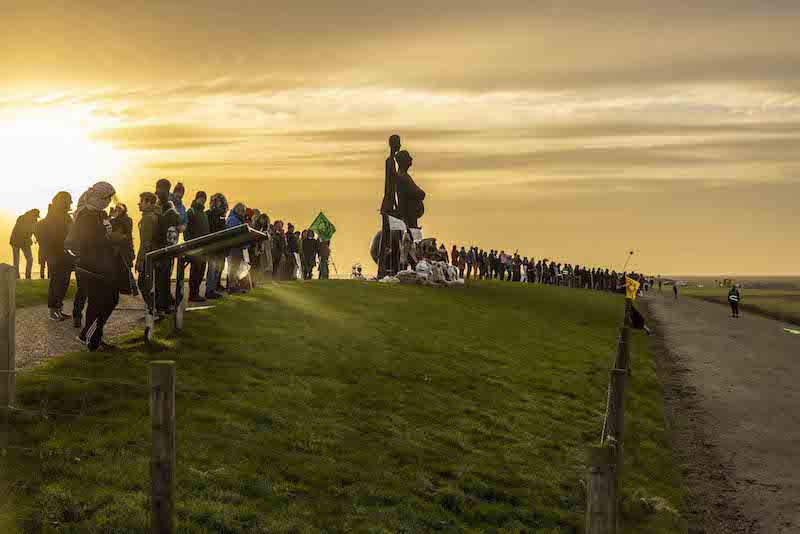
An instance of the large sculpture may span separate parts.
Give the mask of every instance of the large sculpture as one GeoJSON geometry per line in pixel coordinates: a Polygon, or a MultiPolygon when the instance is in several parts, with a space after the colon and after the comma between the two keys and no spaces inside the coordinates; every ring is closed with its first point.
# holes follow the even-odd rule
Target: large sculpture
{"type": "Polygon", "coordinates": [[[407,151],[401,151],[401,141],[399,135],[392,135],[389,139],[390,153],[385,162],[385,176],[384,195],[381,206],[382,228],[371,246],[371,254],[378,265],[378,277],[382,278],[387,275],[395,275],[401,268],[401,255],[403,231],[392,229],[391,219],[401,219],[406,227],[406,232],[410,229],[419,229],[418,220],[424,212],[425,191],[418,187],[408,172],[413,163],[413,159],[407,151]]]}

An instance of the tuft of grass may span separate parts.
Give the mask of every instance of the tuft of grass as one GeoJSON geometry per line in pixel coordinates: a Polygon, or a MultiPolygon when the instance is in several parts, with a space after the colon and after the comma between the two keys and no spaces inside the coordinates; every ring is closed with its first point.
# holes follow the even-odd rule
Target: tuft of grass
{"type": "MultiPolygon", "coordinates": [[[[49,279],[31,279],[33,280],[19,279],[16,284],[16,298],[15,300],[17,309],[40,305],[46,305],[48,298],[49,279]]],[[[66,298],[73,298],[77,287],[77,282],[73,279],[70,284],[66,298]]]]}
{"type": "MultiPolygon", "coordinates": [[[[160,326],[161,341],[149,347],[132,335],[116,353],[69,354],[41,369],[40,373],[123,381],[129,384],[18,377],[18,404],[23,408],[78,414],[82,417],[12,415],[11,444],[39,449],[39,453],[14,452],[8,478],[16,483],[19,509],[37,509],[52,532],[146,532],[148,517],[150,438],[147,378],[149,361],[174,358],[177,365],[177,515],[182,533],[355,531],[361,532],[486,531],[579,532],[583,524],[587,448],[599,440],[623,297],[580,290],[494,282],[475,282],[460,290],[336,281],[269,285],[241,297],[228,297],[210,310],[189,313],[186,330],[178,336],[160,326]]],[[[626,513],[623,524],[627,532],[686,532],[678,513],[685,493],[673,465],[654,362],[646,338],[633,334],[633,376],[628,391],[623,491],[626,513]]]]}

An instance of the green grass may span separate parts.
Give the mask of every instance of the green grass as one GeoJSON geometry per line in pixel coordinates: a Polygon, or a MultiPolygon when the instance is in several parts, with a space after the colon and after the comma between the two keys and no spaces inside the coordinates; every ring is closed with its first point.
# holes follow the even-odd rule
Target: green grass
{"type": "MultiPolygon", "coordinates": [[[[797,325],[800,325],[800,289],[752,289],[744,288],[739,290],[741,295],[740,307],[741,311],[754,313],[797,325]]],[[[702,288],[693,287],[680,289],[681,293],[704,300],[728,305],[727,297],[728,289],[724,288],[702,288]]]]}
{"type": "MultiPolygon", "coordinates": [[[[490,282],[471,284],[463,290],[330,281],[271,285],[242,297],[227,298],[213,310],[188,313],[187,328],[180,336],[161,331],[164,340],[151,349],[131,337],[118,352],[68,355],[42,369],[44,373],[130,381],[146,386],[148,361],[174,358],[177,363],[177,515],[182,533],[241,532],[580,532],[583,526],[587,448],[598,441],[604,412],[607,381],[624,300],[619,296],[559,288],[490,282]]],[[[18,405],[85,414],[83,418],[13,415],[11,441],[19,446],[45,449],[36,454],[10,450],[8,458],[22,516],[36,508],[50,532],[146,532],[148,517],[150,431],[147,388],[19,376],[18,405]]],[[[628,390],[623,490],[626,532],[686,532],[679,513],[685,493],[672,462],[659,387],[647,337],[633,333],[633,377],[628,390]]]]}
{"type": "MultiPolygon", "coordinates": [[[[49,280],[35,279],[31,280],[19,279],[16,285],[16,307],[17,309],[40,305],[47,305],[49,280]]],[[[76,281],[72,278],[66,298],[73,298],[77,287],[76,281]]]]}

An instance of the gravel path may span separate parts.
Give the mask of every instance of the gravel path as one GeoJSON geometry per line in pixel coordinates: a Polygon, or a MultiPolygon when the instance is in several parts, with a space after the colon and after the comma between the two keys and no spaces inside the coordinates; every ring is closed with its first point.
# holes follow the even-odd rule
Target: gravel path
{"type": "Polygon", "coordinates": [[[800,337],[783,332],[785,324],[769,318],[746,314],[738,319],[729,317],[729,308],[695,299],[645,298],[645,304],[658,329],[660,371],[675,440],[676,456],[683,469],[690,489],[689,506],[694,532],[796,533],[800,531],[800,369],[800,337]]]}
{"type": "MultiPolygon", "coordinates": [[[[55,322],[48,319],[48,309],[45,304],[16,310],[16,369],[26,369],[38,366],[48,359],[67,352],[86,350],[85,346],[76,339],[81,330],[73,327],[71,318],[62,322],[55,322]]],[[[144,304],[140,298],[121,295],[120,302],[104,330],[104,339],[109,342],[115,337],[123,335],[135,330],[143,330],[144,304]]],[[[72,300],[65,301],[64,311],[71,314],[72,300]]]]}

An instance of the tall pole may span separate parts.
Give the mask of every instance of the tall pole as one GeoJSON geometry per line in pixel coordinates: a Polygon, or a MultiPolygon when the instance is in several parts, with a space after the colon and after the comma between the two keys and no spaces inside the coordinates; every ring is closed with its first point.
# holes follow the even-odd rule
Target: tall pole
{"type": "Polygon", "coordinates": [[[2,371],[0,378],[0,406],[12,406],[15,400],[16,370],[15,354],[16,346],[15,292],[17,271],[12,266],[5,264],[0,264],[0,371],[2,371]]]}

